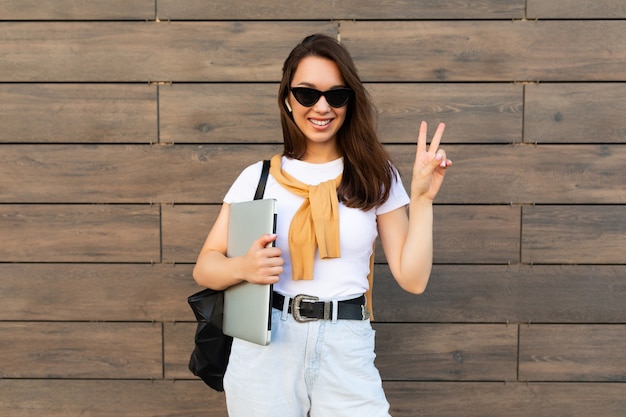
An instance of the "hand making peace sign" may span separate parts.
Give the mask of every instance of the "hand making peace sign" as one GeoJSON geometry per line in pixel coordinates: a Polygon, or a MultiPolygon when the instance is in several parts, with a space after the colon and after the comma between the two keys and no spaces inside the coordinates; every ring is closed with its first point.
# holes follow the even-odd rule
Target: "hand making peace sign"
{"type": "Polygon", "coordinates": [[[417,149],[413,171],[411,187],[411,200],[416,201],[423,197],[432,201],[439,191],[447,168],[452,165],[452,161],[447,158],[444,149],[438,149],[445,129],[445,123],[439,124],[430,144],[427,151],[426,145],[427,139],[427,123],[423,121],[420,126],[417,145],[417,149]]]}

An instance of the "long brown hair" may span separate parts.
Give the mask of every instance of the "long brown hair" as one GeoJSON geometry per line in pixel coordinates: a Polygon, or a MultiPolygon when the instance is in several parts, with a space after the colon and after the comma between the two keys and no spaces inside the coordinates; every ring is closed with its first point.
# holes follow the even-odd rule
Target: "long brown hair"
{"type": "Polygon", "coordinates": [[[344,159],[344,169],[341,183],[337,190],[339,199],[349,207],[368,210],[380,205],[387,200],[395,174],[388,154],[379,141],[376,133],[377,121],[377,114],[368,93],[362,83],[350,54],[344,46],[330,36],[315,34],[307,37],[291,51],[283,66],[283,75],[279,89],[278,100],[280,110],[284,144],[283,155],[296,159],[302,158],[306,150],[306,138],[295,123],[285,103],[293,77],[300,62],[304,57],[313,56],[329,59],[336,64],[346,84],[355,93],[349,102],[345,121],[337,134],[338,147],[344,159]]]}

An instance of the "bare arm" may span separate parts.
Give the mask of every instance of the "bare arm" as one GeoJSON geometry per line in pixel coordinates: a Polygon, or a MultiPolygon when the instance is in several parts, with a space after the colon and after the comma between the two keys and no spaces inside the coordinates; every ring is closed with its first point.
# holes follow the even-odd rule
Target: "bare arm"
{"type": "Polygon", "coordinates": [[[260,284],[268,284],[277,282],[282,270],[283,261],[280,248],[265,247],[276,239],[276,235],[265,235],[256,240],[244,256],[227,258],[226,254],[230,205],[224,203],[217,218],[201,250],[193,271],[193,278],[199,285],[217,290],[221,290],[244,281],[260,284]]]}
{"type": "Polygon", "coordinates": [[[432,268],[433,252],[433,210],[432,203],[441,186],[446,168],[453,163],[446,158],[445,151],[438,149],[445,127],[444,123],[439,125],[428,150],[426,150],[426,123],[422,122],[419,133],[417,150],[411,186],[411,196],[408,214],[404,208],[400,208],[385,214],[378,216],[378,227],[381,240],[392,274],[401,287],[409,292],[419,294],[424,291],[428,282],[432,268]]]}

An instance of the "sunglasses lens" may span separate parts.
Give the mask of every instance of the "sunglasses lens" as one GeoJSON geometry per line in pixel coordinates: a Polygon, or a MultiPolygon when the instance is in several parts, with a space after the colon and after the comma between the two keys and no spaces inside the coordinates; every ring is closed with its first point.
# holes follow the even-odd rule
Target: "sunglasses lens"
{"type": "Polygon", "coordinates": [[[337,108],[344,106],[349,100],[351,94],[351,90],[347,89],[338,89],[334,90],[330,90],[324,93],[328,103],[332,106],[337,108]]]}
{"type": "Polygon", "coordinates": [[[292,92],[297,101],[302,105],[306,107],[313,106],[319,99],[321,95],[321,92],[317,90],[308,88],[293,88],[292,92]]]}
{"type": "Polygon", "coordinates": [[[295,87],[290,89],[291,91],[298,102],[305,107],[311,107],[317,102],[322,95],[324,95],[329,105],[336,108],[346,105],[352,94],[352,90],[348,88],[335,89],[322,92],[315,89],[303,87],[295,87]]]}

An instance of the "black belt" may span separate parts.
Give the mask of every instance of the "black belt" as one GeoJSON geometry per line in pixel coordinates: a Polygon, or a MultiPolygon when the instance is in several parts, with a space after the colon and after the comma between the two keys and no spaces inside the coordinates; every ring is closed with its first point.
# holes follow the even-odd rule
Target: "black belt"
{"type": "MultiPolygon", "coordinates": [[[[333,307],[334,303],[331,301],[323,302],[317,297],[300,294],[296,296],[292,299],[287,312],[291,313],[296,321],[301,322],[314,321],[322,319],[328,320],[333,318],[333,307]]],[[[338,301],[337,319],[358,320],[369,320],[370,314],[365,305],[365,296],[361,296],[354,299],[348,300],[338,301]]],[[[272,306],[277,309],[282,311],[285,301],[285,297],[277,292],[273,292],[272,306]]]]}

